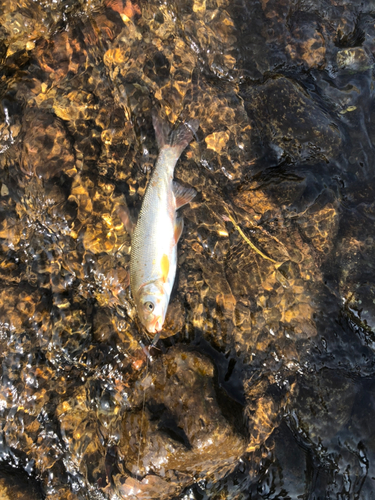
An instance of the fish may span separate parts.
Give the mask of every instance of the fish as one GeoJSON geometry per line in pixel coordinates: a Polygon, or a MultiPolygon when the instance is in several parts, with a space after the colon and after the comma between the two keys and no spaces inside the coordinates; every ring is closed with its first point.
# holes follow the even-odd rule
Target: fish
{"type": "Polygon", "coordinates": [[[175,166],[181,154],[191,141],[199,126],[198,120],[193,119],[181,124],[175,129],[171,129],[170,125],[159,117],[158,113],[153,112],[152,119],[159,150],[159,154],[153,172],[146,189],[138,219],[132,233],[131,242],[130,281],[131,291],[141,323],[150,334],[159,334],[163,326],[176,274],[177,260],[177,245],[183,231],[183,218],[178,214],[177,210],[191,201],[197,193],[193,187],[185,187],[174,180],[174,172],[175,166]]]}

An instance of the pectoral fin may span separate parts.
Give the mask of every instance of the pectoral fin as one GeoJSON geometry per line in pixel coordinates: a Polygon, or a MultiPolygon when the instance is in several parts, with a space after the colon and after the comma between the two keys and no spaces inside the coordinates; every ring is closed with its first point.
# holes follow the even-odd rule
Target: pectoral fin
{"type": "Polygon", "coordinates": [[[135,224],[132,219],[128,208],[126,205],[121,205],[123,206],[118,206],[116,210],[117,214],[124,225],[125,228],[127,232],[128,232],[131,236],[135,227],[135,224]]]}
{"type": "Polygon", "coordinates": [[[165,284],[168,278],[169,268],[169,260],[167,255],[165,254],[163,254],[161,261],[161,268],[162,278],[165,284]]]}
{"type": "Polygon", "coordinates": [[[181,217],[177,217],[176,220],[174,230],[174,235],[175,243],[177,244],[182,233],[184,225],[183,218],[181,217]]]}
{"type": "Polygon", "coordinates": [[[175,196],[176,200],[176,209],[177,209],[183,206],[188,203],[194,198],[196,194],[196,190],[194,188],[190,187],[186,187],[181,185],[177,182],[173,180],[173,192],[175,196]]]}

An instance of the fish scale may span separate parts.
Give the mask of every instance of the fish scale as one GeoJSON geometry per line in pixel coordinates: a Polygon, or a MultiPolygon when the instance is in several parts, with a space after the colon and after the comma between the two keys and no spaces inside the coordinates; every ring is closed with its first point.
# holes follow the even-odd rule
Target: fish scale
{"type": "Polygon", "coordinates": [[[189,143],[198,127],[198,122],[194,120],[179,126],[176,130],[171,132],[169,125],[154,114],[153,121],[156,136],[160,150],[156,165],[146,190],[138,220],[132,236],[131,263],[131,288],[141,322],[146,328],[149,333],[156,333],[160,331],[163,325],[175,277],[177,262],[177,243],[182,231],[183,225],[182,219],[177,216],[176,210],[190,201],[197,194],[193,188],[186,188],[173,181],[174,168],[182,152],[189,143]]]}
{"type": "Polygon", "coordinates": [[[172,191],[173,171],[178,158],[174,153],[174,159],[171,153],[164,150],[160,154],[152,177],[146,191],[136,227],[133,234],[131,260],[131,287],[134,292],[145,283],[161,278],[161,273],[158,265],[164,254],[168,256],[171,252],[171,241],[174,235],[174,224],[176,216],[176,209],[175,198],[172,191]]]}

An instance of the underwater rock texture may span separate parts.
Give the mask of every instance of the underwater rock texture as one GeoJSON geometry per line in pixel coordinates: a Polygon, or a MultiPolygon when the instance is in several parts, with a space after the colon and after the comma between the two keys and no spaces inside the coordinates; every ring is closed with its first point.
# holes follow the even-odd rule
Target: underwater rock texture
{"type": "Polygon", "coordinates": [[[205,0],[150,2],[123,0],[57,1],[5,0],[0,7],[0,378],[0,491],[4,498],[57,500],[258,498],[372,498],[375,460],[373,438],[375,316],[374,255],[374,108],[373,104],[374,12],[371,3],[325,0],[298,2],[287,0],[205,0]],[[183,211],[185,226],[178,250],[178,273],[161,340],[148,357],[143,346],[151,343],[140,326],[129,288],[130,239],[120,217],[125,203],[135,219],[158,152],[150,115],[154,107],[173,125],[193,117],[201,122],[197,135],[176,166],[176,178],[198,190],[198,195],[183,211]]]}

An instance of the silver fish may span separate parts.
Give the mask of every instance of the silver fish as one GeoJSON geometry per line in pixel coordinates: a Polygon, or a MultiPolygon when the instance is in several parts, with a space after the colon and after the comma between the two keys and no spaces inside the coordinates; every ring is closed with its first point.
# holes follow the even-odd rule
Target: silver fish
{"type": "Polygon", "coordinates": [[[140,320],[149,333],[155,334],[161,331],[164,322],[175,277],[177,261],[177,244],[183,230],[183,219],[175,212],[181,207],[191,201],[196,193],[195,189],[182,186],[173,180],[174,169],[178,159],[191,140],[199,126],[198,120],[191,120],[172,131],[167,123],[161,121],[157,114],[153,114],[153,123],[159,148],[159,155],[152,175],[146,190],[138,220],[132,235],[130,274],[131,289],[140,320]]]}

